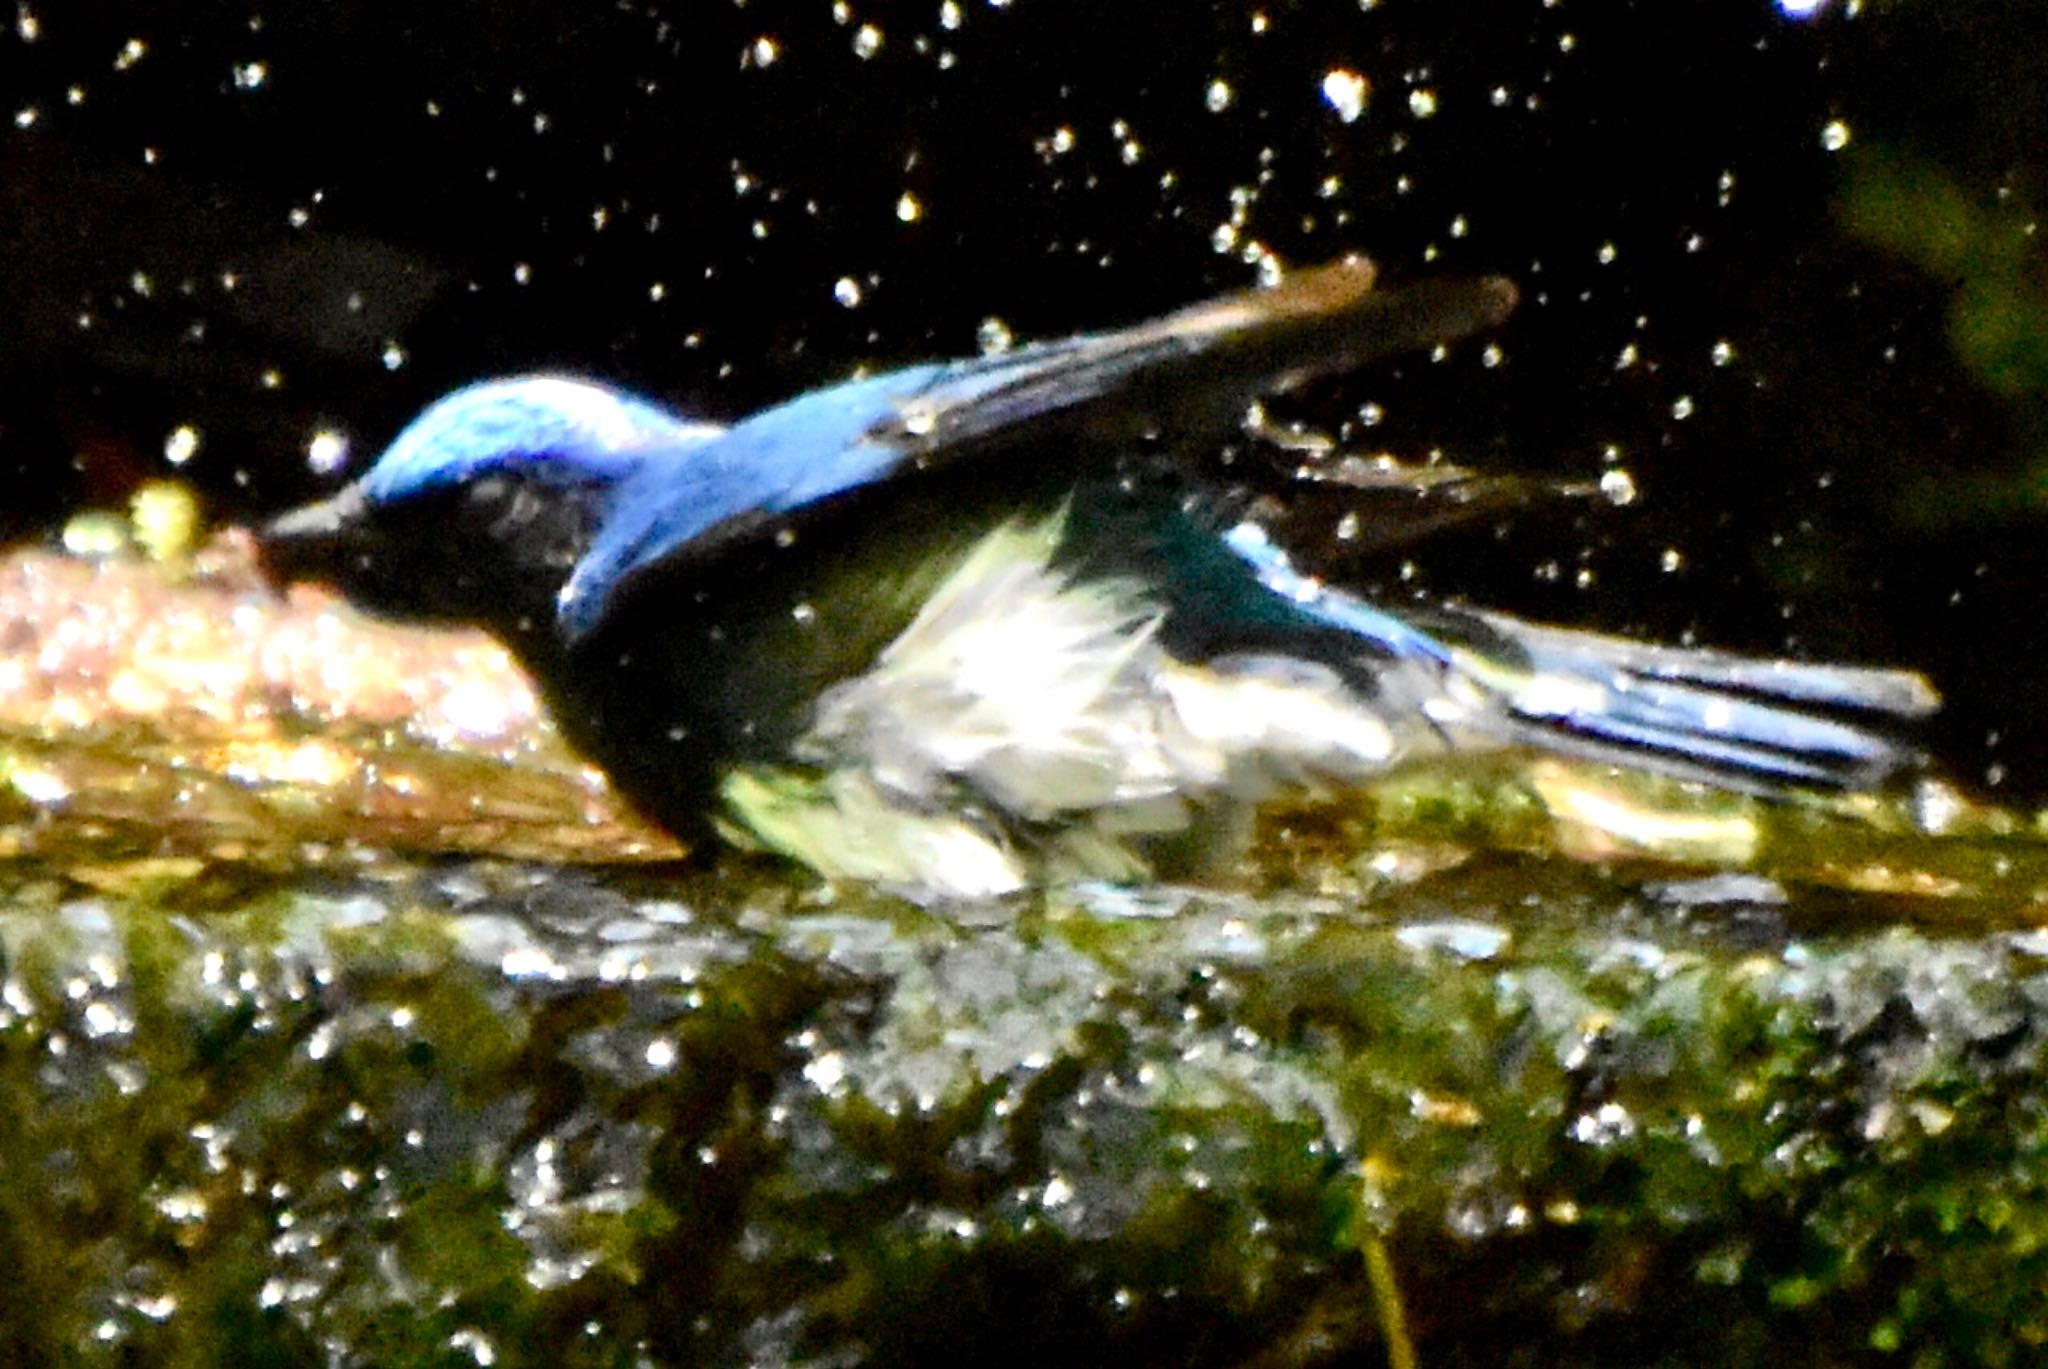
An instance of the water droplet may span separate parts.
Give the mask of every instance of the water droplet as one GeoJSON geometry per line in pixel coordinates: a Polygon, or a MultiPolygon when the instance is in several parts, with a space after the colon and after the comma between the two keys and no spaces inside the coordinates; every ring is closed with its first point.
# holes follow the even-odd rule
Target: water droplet
{"type": "Polygon", "coordinates": [[[1419,119],[1432,117],[1438,110],[1438,98],[1433,90],[1423,87],[1411,91],[1408,98],[1409,109],[1412,115],[1419,119]]]}
{"type": "Polygon", "coordinates": [[[319,429],[313,433],[307,444],[306,457],[308,468],[321,475],[330,475],[340,470],[346,462],[350,445],[347,436],[328,429],[319,429]]]}
{"type": "Polygon", "coordinates": [[[1603,471],[1597,483],[1601,493],[1612,503],[1618,506],[1625,506],[1634,502],[1638,495],[1638,489],[1631,473],[1624,468],[1617,467],[1603,471]]]}
{"type": "Polygon", "coordinates": [[[249,91],[260,89],[266,82],[268,73],[267,64],[261,61],[254,61],[234,66],[232,74],[235,87],[240,90],[249,91]]]}
{"type": "Polygon", "coordinates": [[[857,307],[862,301],[863,293],[859,282],[850,277],[841,277],[833,284],[833,296],[840,305],[847,308],[857,307]]]}
{"type": "Polygon", "coordinates": [[[1229,84],[1221,79],[1215,79],[1208,85],[1205,95],[1205,105],[1209,111],[1219,113],[1228,109],[1234,101],[1235,93],[1229,84]]]}
{"type": "Polygon", "coordinates": [[[1321,83],[1321,92],[1324,99],[1336,112],[1343,122],[1350,123],[1361,117],[1369,98],[1370,84],[1363,75],[1346,69],[1338,68],[1326,72],[1321,83]]]}
{"type": "Polygon", "coordinates": [[[200,435],[198,430],[190,425],[181,425],[170,433],[164,444],[164,455],[167,462],[174,466],[181,466],[190,461],[200,448],[200,435]]]}
{"type": "Polygon", "coordinates": [[[896,216],[902,223],[911,223],[917,221],[922,215],[922,205],[916,197],[908,191],[899,196],[896,206],[896,216]]]}
{"type": "Polygon", "coordinates": [[[779,46],[773,38],[763,36],[756,39],[749,50],[753,64],[763,68],[773,65],[779,58],[779,46]]]}
{"type": "Polygon", "coordinates": [[[800,1072],[811,1085],[822,1093],[830,1094],[840,1089],[847,1075],[847,1061],[840,1052],[828,1051],[815,1056],[804,1065],[800,1072]]]}
{"type": "Polygon", "coordinates": [[[982,320],[977,329],[977,344],[982,355],[988,356],[1007,352],[1014,344],[1014,335],[1006,323],[998,317],[991,316],[982,320]]]}
{"type": "Polygon", "coordinates": [[[1824,149],[1830,152],[1836,152],[1847,146],[1851,140],[1850,128],[1844,120],[1836,119],[1824,125],[1821,132],[1821,142],[1824,149]]]}
{"type": "Polygon", "coordinates": [[[872,24],[864,24],[856,31],[853,41],[853,50],[856,56],[863,60],[871,59],[880,52],[883,45],[883,35],[881,30],[872,24]]]}

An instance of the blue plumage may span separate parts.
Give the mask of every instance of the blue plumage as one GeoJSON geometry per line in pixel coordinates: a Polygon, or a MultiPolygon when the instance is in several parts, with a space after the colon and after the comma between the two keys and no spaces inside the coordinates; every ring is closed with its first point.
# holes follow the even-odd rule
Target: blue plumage
{"type": "Polygon", "coordinates": [[[812,392],[721,430],[602,386],[544,375],[490,382],[458,391],[421,414],[356,485],[270,529],[281,556],[335,567],[362,601],[401,614],[477,621],[501,634],[533,669],[565,729],[650,814],[687,836],[714,829],[836,873],[973,895],[1060,873],[1136,879],[1239,828],[1227,815],[1292,787],[1359,783],[1418,750],[1532,744],[1752,789],[1875,785],[1918,762],[1882,723],[1928,713],[1935,698],[1918,676],[1653,647],[1457,609],[1392,613],[1301,574],[1256,526],[1232,521],[1226,492],[1201,488],[1199,457],[1230,438],[1254,397],[1496,323],[1513,301],[1504,281],[1444,281],[1378,292],[1370,266],[1355,259],[1296,274],[1278,289],[1227,296],[1136,326],[979,359],[910,367],[812,392]]]}
{"type": "Polygon", "coordinates": [[[478,383],[451,394],[414,422],[389,446],[360,484],[370,503],[387,504],[430,496],[515,467],[519,475],[572,483],[615,484],[635,472],[650,454],[680,453],[719,436],[724,430],[716,425],[689,422],[651,404],[607,387],[558,377],[538,376],[478,383]]]}
{"type": "Polygon", "coordinates": [[[706,553],[705,535],[723,526],[751,526],[763,515],[788,514],[885,478],[904,461],[901,450],[866,436],[885,426],[947,369],[927,364],[816,391],[742,421],[688,460],[653,464],[635,473],[562,592],[559,609],[564,632],[573,640],[588,636],[604,613],[612,587],[650,565],[697,545],[697,555],[706,553]]]}

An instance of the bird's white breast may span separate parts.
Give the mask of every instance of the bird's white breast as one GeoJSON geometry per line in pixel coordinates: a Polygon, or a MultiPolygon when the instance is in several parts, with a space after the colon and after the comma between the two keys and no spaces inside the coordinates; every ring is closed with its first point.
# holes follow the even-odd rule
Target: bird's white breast
{"type": "Polygon", "coordinates": [[[1130,879],[1146,872],[1136,841],[1177,835],[1222,807],[1243,808],[1290,786],[1355,783],[1382,771],[1397,754],[1397,738],[1385,719],[1327,666],[1268,654],[1226,656],[1200,663],[1178,660],[1160,642],[1163,607],[1134,579],[1090,575],[1054,564],[1066,523],[1064,513],[1005,525],[981,540],[869,669],[824,691],[797,755],[829,778],[805,787],[809,812],[781,785],[772,832],[741,810],[757,837],[824,870],[890,880],[884,866],[936,862],[943,868],[904,870],[895,881],[982,895],[1021,885],[1051,847],[1071,873],[1130,879]],[[1029,831],[1038,860],[1019,850],[1019,833],[1029,831]]]}

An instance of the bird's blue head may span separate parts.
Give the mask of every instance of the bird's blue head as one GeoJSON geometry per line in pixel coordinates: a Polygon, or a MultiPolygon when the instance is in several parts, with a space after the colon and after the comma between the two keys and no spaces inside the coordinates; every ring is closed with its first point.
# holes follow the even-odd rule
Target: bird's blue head
{"type": "Polygon", "coordinates": [[[723,432],[717,425],[691,423],[610,387],[562,376],[531,375],[478,383],[456,391],[431,405],[399,434],[360,481],[360,493],[372,505],[391,505],[452,490],[492,476],[509,476],[555,488],[611,487],[647,462],[699,444],[723,432]]]}
{"type": "Polygon", "coordinates": [[[332,498],[280,518],[265,531],[266,550],[280,571],[337,575],[360,603],[400,615],[486,623],[523,638],[542,639],[553,617],[554,598],[604,518],[619,485],[637,472],[675,460],[723,432],[717,425],[693,423],[609,387],[559,376],[531,375],[474,384],[435,402],[404,429],[363,476],[332,498]]]}

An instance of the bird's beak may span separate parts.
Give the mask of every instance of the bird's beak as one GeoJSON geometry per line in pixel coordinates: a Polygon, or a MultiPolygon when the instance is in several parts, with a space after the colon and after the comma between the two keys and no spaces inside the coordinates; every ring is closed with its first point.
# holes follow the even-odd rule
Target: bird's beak
{"type": "Polygon", "coordinates": [[[366,502],[358,485],[351,484],[330,498],[300,507],[277,518],[261,530],[260,539],[265,543],[304,543],[330,540],[344,535],[362,519],[366,510],[366,502]]]}
{"type": "Polygon", "coordinates": [[[260,563],[268,579],[279,585],[303,578],[321,579],[333,574],[337,563],[361,537],[367,525],[367,503],[358,485],[351,484],[331,497],[285,513],[257,530],[260,563]]]}

